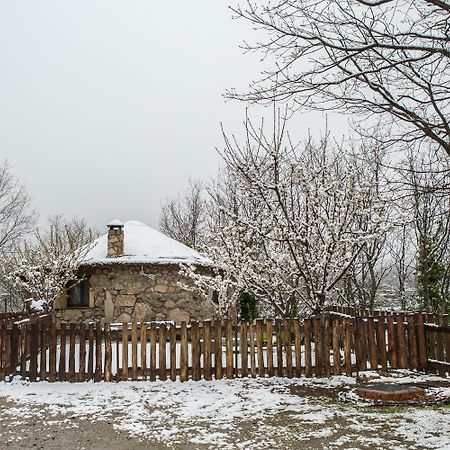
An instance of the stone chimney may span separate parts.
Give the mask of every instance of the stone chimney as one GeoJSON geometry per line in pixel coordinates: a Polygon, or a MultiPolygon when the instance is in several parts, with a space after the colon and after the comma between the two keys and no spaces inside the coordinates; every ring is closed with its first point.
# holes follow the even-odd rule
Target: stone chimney
{"type": "Polygon", "coordinates": [[[113,258],[123,256],[124,252],[124,225],[121,221],[116,219],[107,224],[108,230],[107,255],[108,258],[113,258]]]}

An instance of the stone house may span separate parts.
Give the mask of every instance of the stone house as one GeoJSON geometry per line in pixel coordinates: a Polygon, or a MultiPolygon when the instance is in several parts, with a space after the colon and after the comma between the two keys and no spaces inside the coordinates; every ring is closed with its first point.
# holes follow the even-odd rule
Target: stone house
{"type": "Polygon", "coordinates": [[[133,221],[122,223],[116,220],[108,224],[108,232],[94,241],[80,267],[80,280],[65,289],[54,305],[54,316],[57,321],[70,322],[104,319],[109,322],[152,321],[168,320],[177,322],[193,320],[213,319],[214,308],[211,302],[204,298],[197,292],[185,289],[179,284],[192,285],[191,281],[182,277],[179,272],[181,264],[195,264],[199,270],[209,271],[212,262],[190,248],[139,222],[133,221]]]}

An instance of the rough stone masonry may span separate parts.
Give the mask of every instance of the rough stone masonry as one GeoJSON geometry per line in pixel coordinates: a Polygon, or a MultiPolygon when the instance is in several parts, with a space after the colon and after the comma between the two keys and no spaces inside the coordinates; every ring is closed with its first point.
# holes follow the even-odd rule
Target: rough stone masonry
{"type": "Polygon", "coordinates": [[[107,322],[156,321],[168,320],[178,322],[194,320],[204,320],[214,318],[214,309],[212,304],[197,293],[184,288],[179,284],[189,285],[190,280],[182,279],[177,265],[146,264],[113,264],[91,267],[88,274],[90,285],[90,307],[67,308],[63,301],[55,305],[54,317],[57,321],[70,322],[77,322],[104,318],[107,322]]]}

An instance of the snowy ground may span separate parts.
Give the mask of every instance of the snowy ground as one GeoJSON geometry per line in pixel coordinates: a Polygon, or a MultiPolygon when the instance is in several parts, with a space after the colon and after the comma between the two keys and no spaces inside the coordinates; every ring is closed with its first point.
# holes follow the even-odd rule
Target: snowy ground
{"type": "MultiPolygon", "coordinates": [[[[116,448],[161,448],[262,449],[273,448],[374,449],[450,449],[450,406],[387,408],[360,406],[339,402],[337,392],[344,387],[356,383],[353,378],[335,377],[330,380],[322,379],[246,379],[192,382],[133,382],[111,383],[26,383],[16,379],[10,383],[0,383],[0,448],[27,448],[32,446],[30,439],[34,433],[42,433],[39,446],[50,448],[64,448],[70,435],[70,448],[102,448],[99,435],[116,435],[124,439],[116,448]],[[84,440],[82,433],[72,430],[85,428],[92,429],[98,446],[84,440]],[[28,426],[29,434],[22,433],[28,426]]],[[[403,382],[434,382],[443,379],[403,375],[395,380],[403,382]]],[[[104,440],[110,450],[115,447],[104,440]]]]}

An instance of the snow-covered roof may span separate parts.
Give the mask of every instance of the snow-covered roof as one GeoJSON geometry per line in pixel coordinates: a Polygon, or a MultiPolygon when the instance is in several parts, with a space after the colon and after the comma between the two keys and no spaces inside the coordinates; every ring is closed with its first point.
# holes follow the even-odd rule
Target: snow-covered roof
{"type": "Polygon", "coordinates": [[[119,263],[130,264],[177,264],[184,263],[188,264],[209,265],[213,264],[210,260],[187,246],[138,221],[128,221],[124,223],[124,255],[119,257],[112,258],[107,256],[108,234],[106,233],[95,240],[92,247],[85,256],[83,264],[115,264],[119,263]]]}

